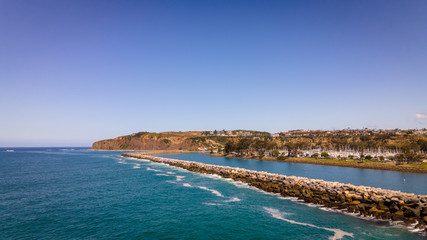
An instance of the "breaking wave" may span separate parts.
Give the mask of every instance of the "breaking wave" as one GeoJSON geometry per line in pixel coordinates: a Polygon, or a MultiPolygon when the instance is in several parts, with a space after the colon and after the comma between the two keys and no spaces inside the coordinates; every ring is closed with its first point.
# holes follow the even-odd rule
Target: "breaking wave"
{"type": "Polygon", "coordinates": [[[222,205],[224,204],[218,203],[202,203],[205,205],[212,206],[222,205]]]}
{"type": "Polygon", "coordinates": [[[233,197],[228,200],[222,201],[225,202],[237,202],[242,200],[237,197],[233,197]]]}
{"type": "Polygon", "coordinates": [[[185,178],[185,176],[176,176],[176,181],[179,182],[177,181],[182,181],[183,178],[185,178]]]}
{"type": "Polygon", "coordinates": [[[219,197],[224,197],[219,191],[212,189],[210,189],[206,187],[202,186],[198,186],[198,188],[208,191],[209,191],[215,195],[219,197]]]}
{"type": "Polygon", "coordinates": [[[285,216],[290,215],[290,214],[282,212],[276,209],[272,208],[264,207],[264,210],[268,213],[274,218],[285,221],[292,224],[296,224],[315,228],[322,229],[333,232],[334,234],[333,236],[328,239],[334,240],[341,239],[345,236],[354,237],[354,233],[349,233],[339,229],[337,229],[322,227],[307,223],[303,223],[295,221],[285,218],[285,216]]]}
{"type": "Polygon", "coordinates": [[[153,169],[149,167],[148,167],[145,169],[149,171],[162,172],[161,170],[153,169]]]}

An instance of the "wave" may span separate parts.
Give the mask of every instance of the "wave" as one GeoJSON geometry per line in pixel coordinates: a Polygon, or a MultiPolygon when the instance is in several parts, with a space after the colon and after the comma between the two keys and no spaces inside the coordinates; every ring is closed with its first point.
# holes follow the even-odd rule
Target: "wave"
{"type": "Polygon", "coordinates": [[[222,205],[224,204],[218,203],[202,203],[205,205],[212,206],[222,205]]]}
{"type": "Polygon", "coordinates": [[[281,212],[279,210],[272,208],[264,207],[264,210],[268,213],[273,217],[277,219],[285,221],[292,224],[296,224],[315,228],[322,229],[333,232],[334,234],[333,236],[328,239],[334,240],[341,239],[345,236],[354,237],[354,233],[349,233],[339,229],[328,228],[324,227],[317,226],[309,223],[305,223],[299,222],[285,218],[285,216],[290,215],[289,213],[281,212]]]}
{"type": "Polygon", "coordinates": [[[167,174],[171,174],[172,175],[176,173],[172,172],[166,172],[167,174]]]}
{"type": "Polygon", "coordinates": [[[237,202],[242,200],[237,197],[233,197],[228,200],[222,201],[225,202],[237,202]]]}
{"type": "Polygon", "coordinates": [[[181,184],[185,187],[191,187],[193,186],[187,183],[186,183],[181,184]]]}
{"type": "Polygon", "coordinates": [[[144,159],[140,159],[131,157],[127,157],[125,158],[131,159],[137,161],[146,162],[150,162],[151,164],[151,161],[144,159]]]}
{"type": "Polygon", "coordinates": [[[145,169],[149,171],[162,172],[161,170],[153,169],[149,167],[148,167],[145,169]]]}
{"type": "Polygon", "coordinates": [[[135,163],[130,163],[123,159],[115,159],[117,163],[122,164],[133,164],[135,163]]]}
{"type": "Polygon", "coordinates": [[[136,164],[132,167],[135,169],[138,169],[142,166],[140,164],[136,164]]]}
{"type": "Polygon", "coordinates": [[[158,173],[160,174],[156,174],[156,176],[170,176],[170,175],[162,173],[158,173]]]}
{"type": "Polygon", "coordinates": [[[183,178],[185,178],[185,176],[176,176],[176,180],[177,182],[182,181],[183,178]]]}
{"type": "Polygon", "coordinates": [[[208,191],[209,191],[215,195],[219,197],[224,197],[219,191],[212,189],[210,189],[206,187],[202,186],[198,186],[198,188],[208,191]]]}

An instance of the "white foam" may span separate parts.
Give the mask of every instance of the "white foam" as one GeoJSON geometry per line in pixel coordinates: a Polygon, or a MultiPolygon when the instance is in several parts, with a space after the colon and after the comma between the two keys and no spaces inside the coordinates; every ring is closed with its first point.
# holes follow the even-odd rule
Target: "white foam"
{"type": "Polygon", "coordinates": [[[147,162],[152,162],[150,161],[145,159],[141,159],[132,157],[127,157],[125,158],[131,159],[136,161],[147,162]]]}
{"type": "Polygon", "coordinates": [[[156,174],[156,176],[170,176],[170,175],[162,173],[158,173],[160,174],[156,174]]]}
{"type": "Polygon", "coordinates": [[[136,164],[132,167],[136,169],[137,169],[141,167],[141,165],[140,164],[136,164]]]}
{"type": "Polygon", "coordinates": [[[193,186],[187,183],[183,183],[183,186],[186,187],[191,187],[193,186]]]}
{"type": "Polygon", "coordinates": [[[222,201],[225,202],[237,202],[242,200],[237,197],[233,197],[228,200],[222,201]]]}
{"type": "Polygon", "coordinates": [[[224,197],[219,191],[212,189],[210,189],[206,187],[202,186],[198,186],[198,188],[208,191],[209,191],[215,195],[219,197],[224,197]]]}
{"type": "Polygon", "coordinates": [[[222,205],[224,204],[216,203],[202,203],[205,205],[212,206],[222,205]]]}
{"type": "Polygon", "coordinates": [[[264,210],[268,213],[273,217],[277,219],[282,220],[288,222],[292,224],[296,224],[315,228],[322,229],[333,232],[335,236],[333,236],[328,239],[335,240],[340,239],[344,237],[345,236],[354,237],[354,233],[349,233],[339,229],[328,228],[324,227],[317,226],[309,223],[303,223],[291,220],[284,217],[285,216],[290,214],[283,212],[281,212],[276,209],[264,207],[264,210]]]}
{"type": "Polygon", "coordinates": [[[172,175],[176,173],[172,172],[166,172],[167,174],[171,174],[172,175]]]}
{"type": "Polygon", "coordinates": [[[161,170],[153,169],[149,167],[148,167],[145,169],[149,171],[162,172],[161,170]]]}
{"type": "Polygon", "coordinates": [[[177,181],[182,181],[183,178],[185,178],[185,176],[176,176],[176,181],[179,182],[177,181]]]}

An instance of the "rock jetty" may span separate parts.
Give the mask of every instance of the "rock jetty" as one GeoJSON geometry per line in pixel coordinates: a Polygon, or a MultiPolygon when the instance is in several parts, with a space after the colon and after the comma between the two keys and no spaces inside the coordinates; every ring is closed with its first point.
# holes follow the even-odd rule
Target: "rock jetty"
{"type": "Polygon", "coordinates": [[[190,161],[171,159],[153,156],[143,153],[126,153],[121,156],[150,160],[154,162],[162,163],[200,173],[213,174],[243,182],[268,192],[278,193],[283,196],[296,197],[307,203],[312,203],[353,213],[359,213],[364,216],[372,216],[378,219],[398,221],[402,221],[407,224],[415,224],[417,229],[421,229],[427,232],[427,195],[418,195],[377,188],[353,185],[294,176],[288,176],[244,169],[231,167],[213,165],[190,161]]]}

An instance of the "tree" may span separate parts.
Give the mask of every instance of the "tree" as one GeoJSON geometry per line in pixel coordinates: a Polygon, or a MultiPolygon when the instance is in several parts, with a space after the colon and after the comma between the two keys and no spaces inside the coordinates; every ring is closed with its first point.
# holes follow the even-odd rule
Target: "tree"
{"type": "Polygon", "coordinates": [[[236,145],[233,141],[229,140],[225,145],[224,148],[224,152],[227,154],[235,151],[236,149],[236,145]]]}
{"type": "Polygon", "coordinates": [[[319,156],[319,153],[315,153],[311,155],[312,158],[316,158],[316,160],[319,156]]]}
{"type": "Polygon", "coordinates": [[[322,158],[329,158],[329,154],[326,152],[322,152],[321,155],[322,158]]]}
{"type": "Polygon", "coordinates": [[[250,138],[245,138],[241,139],[237,144],[236,149],[239,153],[242,153],[244,151],[248,151],[250,146],[252,142],[252,139],[250,138]]]}
{"type": "Polygon", "coordinates": [[[220,146],[218,146],[218,153],[222,152],[223,150],[224,149],[220,146]]]}
{"type": "Polygon", "coordinates": [[[264,155],[264,154],[266,147],[267,143],[263,140],[259,139],[257,140],[256,140],[254,144],[253,145],[253,146],[260,155],[264,155]]]}
{"type": "Polygon", "coordinates": [[[274,157],[278,157],[280,154],[281,153],[277,150],[273,150],[272,152],[271,150],[271,155],[274,157]]]}
{"type": "Polygon", "coordinates": [[[288,156],[290,156],[293,149],[294,151],[295,147],[295,144],[292,142],[287,142],[285,145],[285,146],[288,151],[288,156]]]}
{"type": "Polygon", "coordinates": [[[370,155],[368,155],[364,158],[367,160],[371,160],[373,157],[370,155]]]}

